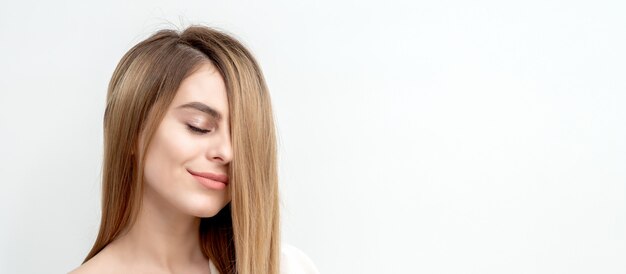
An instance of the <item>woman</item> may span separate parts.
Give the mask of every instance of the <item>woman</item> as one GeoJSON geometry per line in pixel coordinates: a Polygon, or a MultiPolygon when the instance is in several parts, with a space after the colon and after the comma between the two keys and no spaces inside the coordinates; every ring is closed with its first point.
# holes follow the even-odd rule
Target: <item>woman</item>
{"type": "Polygon", "coordinates": [[[308,257],[297,249],[280,243],[276,148],[275,131],[269,94],[260,68],[248,50],[233,38],[224,33],[202,26],[192,26],[179,33],[173,30],[161,30],[132,48],[120,61],[109,84],[104,121],[103,195],[101,225],[95,244],[81,266],[71,273],[273,273],[318,273],[308,257]]]}

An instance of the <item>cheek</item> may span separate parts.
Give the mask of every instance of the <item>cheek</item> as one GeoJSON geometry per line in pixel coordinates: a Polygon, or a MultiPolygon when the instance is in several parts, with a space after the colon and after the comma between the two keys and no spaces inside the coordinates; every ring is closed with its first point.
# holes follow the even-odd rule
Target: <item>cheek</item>
{"type": "Polygon", "coordinates": [[[156,132],[150,145],[146,156],[145,171],[145,177],[150,185],[161,185],[176,179],[179,176],[184,176],[186,172],[186,168],[185,164],[191,160],[197,152],[197,147],[189,135],[182,130],[169,127],[163,127],[156,132]]]}

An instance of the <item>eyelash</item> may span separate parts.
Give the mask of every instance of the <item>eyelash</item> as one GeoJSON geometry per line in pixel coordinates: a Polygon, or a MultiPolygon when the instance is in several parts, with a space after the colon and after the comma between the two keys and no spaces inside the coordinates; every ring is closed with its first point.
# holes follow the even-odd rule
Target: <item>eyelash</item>
{"type": "Polygon", "coordinates": [[[191,125],[187,124],[188,129],[195,134],[204,134],[209,132],[212,130],[206,130],[195,127],[191,125]]]}

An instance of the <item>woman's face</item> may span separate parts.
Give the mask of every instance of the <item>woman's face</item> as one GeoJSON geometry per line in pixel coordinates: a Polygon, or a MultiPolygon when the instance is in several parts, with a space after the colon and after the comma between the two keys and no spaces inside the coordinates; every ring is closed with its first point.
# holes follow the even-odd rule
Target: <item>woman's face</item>
{"type": "MultiPolygon", "coordinates": [[[[157,130],[146,152],[145,171],[145,199],[153,199],[173,207],[186,214],[198,217],[210,217],[216,215],[230,200],[230,188],[227,181],[229,163],[232,159],[232,149],[230,141],[228,101],[224,82],[218,70],[211,64],[206,63],[194,73],[184,79],[157,130]]],[[[139,141],[140,148],[143,140],[139,141]]]]}

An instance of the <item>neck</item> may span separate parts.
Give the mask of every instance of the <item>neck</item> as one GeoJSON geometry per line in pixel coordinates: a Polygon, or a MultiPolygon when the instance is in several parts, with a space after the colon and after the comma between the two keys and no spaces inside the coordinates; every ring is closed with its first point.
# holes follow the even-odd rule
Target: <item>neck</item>
{"type": "Polygon", "coordinates": [[[207,261],[201,249],[199,242],[199,230],[200,218],[182,213],[163,200],[160,196],[146,186],[142,201],[142,205],[135,223],[123,234],[118,238],[118,245],[128,251],[126,258],[136,262],[140,262],[167,269],[174,269],[184,265],[201,264],[207,261]]]}

